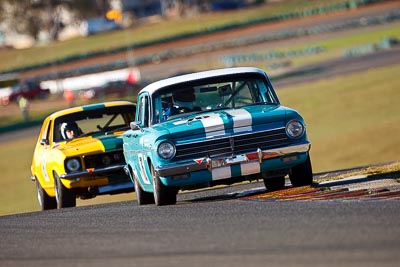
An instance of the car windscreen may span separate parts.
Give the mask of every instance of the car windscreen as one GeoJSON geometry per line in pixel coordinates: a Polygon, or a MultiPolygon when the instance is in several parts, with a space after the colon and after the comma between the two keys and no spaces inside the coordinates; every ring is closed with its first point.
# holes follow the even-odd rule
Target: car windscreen
{"type": "Polygon", "coordinates": [[[238,108],[249,105],[262,104],[280,104],[273,89],[269,82],[263,76],[257,75],[237,75],[232,76],[213,78],[179,84],[162,89],[153,96],[154,110],[153,124],[172,119],[192,113],[208,111],[229,108],[238,108]]]}
{"type": "Polygon", "coordinates": [[[115,106],[113,107],[107,107],[99,109],[86,110],[59,117],[55,120],[53,141],[54,139],[56,142],[65,140],[65,136],[63,133],[66,125],[76,125],[76,131],[79,132],[78,136],[84,136],[102,134],[119,130],[128,129],[130,121],[134,121],[135,107],[131,106],[115,106]]]}

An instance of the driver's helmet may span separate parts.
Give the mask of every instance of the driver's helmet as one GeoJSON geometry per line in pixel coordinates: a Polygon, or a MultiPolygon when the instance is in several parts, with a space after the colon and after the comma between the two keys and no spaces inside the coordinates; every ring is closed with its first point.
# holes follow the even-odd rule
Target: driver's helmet
{"type": "Polygon", "coordinates": [[[61,128],[60,129],[62,138],[66,140],[68,139],[66,132],[68,130],[73,130],[78,136],[79,132],[79,128],[76,122],[65,122],[61,124],[61,128]]]}

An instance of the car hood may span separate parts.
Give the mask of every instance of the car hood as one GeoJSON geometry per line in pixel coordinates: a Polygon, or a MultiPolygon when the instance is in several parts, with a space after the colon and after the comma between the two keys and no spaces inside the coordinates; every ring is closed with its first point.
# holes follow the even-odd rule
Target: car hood
{"type": "Polygon", "coordinates": [[[230,135],[242,132],[256,131],[266,129],[276,128],[285,126],[285,117],[288,109],[282,106],[256,105],[258,106],[250,106],[237,109],[228,109],[213,111],[205,113],[191,115],[186,117],[165,122],[158,124],[155,128],[160,130],[167,131],[173,139],[179,139],[185,137],[185,139],[200,138],[208,137],[209,138],[222,135],[230,135]]]}
{"type": "Polygon", "coordinates": [[[79,137],[72,140],[66,142],[62,142],[55,145],[54,148],[58,149],[64,153],[67,157],[94,154],[101,153],[118,150],[122,150],[122,137],[119,133],[119,135],[104,135],[93,137],[94,136],[83,137],[79,137]]]}

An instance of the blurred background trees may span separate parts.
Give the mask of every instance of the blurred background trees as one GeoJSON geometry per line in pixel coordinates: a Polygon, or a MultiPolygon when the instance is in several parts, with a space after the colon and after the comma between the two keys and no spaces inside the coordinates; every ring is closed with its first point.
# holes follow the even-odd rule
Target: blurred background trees
{"type": "Polygon", "coordinates": [[[13,34],[22,34],[31,38],[34,43],[51,41],[63,39],[59,36],[63,29],[68,26],[73,26],[75,30],[80,28],[80,23],[88,19],[95,18],[101,18],[109,20],[114,20],[123,27],[132,26],[136,20],[156,15],[165,18],[171,17],[192,16],[196,14],[215,10],[240,8],[249,5],[260,4],[263,0],[182,0],[83,0],[26,0],[22,1],[8,0],[0,0],[0,40],[1,34],[9,36],[13,34]],[[131,23],[127,24],[123,24],[121,17],[128,18],[131,23]]]}
{"type": "Polygon", "coordinates": [[[26,1],[0,0],[0,20],[2,24],[3,31],[14,32],[20,34],[27,34],[36,40],[40,39],[41,32],[47,32],[49,40],[57,40],[60,31],[68,24],[76,22],[81,19],[96,16],[102,16],[109,7],[107,0],[88,0],[84,1],[76,0],[34,0],[26,1]]]}

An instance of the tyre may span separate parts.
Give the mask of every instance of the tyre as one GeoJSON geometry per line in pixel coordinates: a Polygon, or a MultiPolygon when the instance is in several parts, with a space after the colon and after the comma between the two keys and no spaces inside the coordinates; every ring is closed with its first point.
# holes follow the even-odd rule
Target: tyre
{"type": "Polygon", "coordinates": [[[283,175],[282,177],[278,177],[270,178],[263,179],[264,183],[265,186],[267,190],[272,191],[280,190],[284,188],[285,184],[285,178],[283,175]]]}
{"type": "Polygon", "coordinates": [[[54,174],[55,186],[55,191],[57,206],[60,210],[60,208],[75,207],[76,205],[76,195],[74,191],[65,187],[62,183],[60,179],[57,174],[54,174]]]}
{"type": "Polygon", "coordinates": [[[134,183],[137,200],[138,204],[141,205],[153,204],[155,203],[154,196],[152,193],[149,193],[143,190],[138,181],[137,177],[134,176],[134,183]]]}
{"type": "Polygon", "coordinates": [[[45,192],[40,183],[37,179],[36,181],[37,195],[39,204],[42,211],[45,210],[57,209],[57,204],[56,199],[55,197],[51,197],[45,192]]]}
{"type": "Polygon", "coordinates": [[[154,168],[155,167],[151,166],[151,171],[153,179],[153,191],[155,204],[158,206],[168,205],[172,205],[176,204],[176,198],[177,192],[176,188],[164,186],[160,180],[158,175],[155,173],[154,168]]]}
{"type": "Polygon", "coordinates": [[[296,166],[292,168],[292,172],[289,176],[291,182],[294,187],[304,186],[311,185],[313,181],[312,165],[311,164],[310,156],[308,154],[308,156],[305,162],[296,166]]]}

